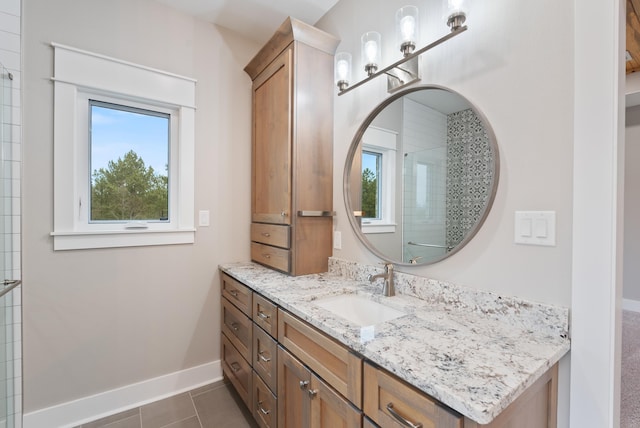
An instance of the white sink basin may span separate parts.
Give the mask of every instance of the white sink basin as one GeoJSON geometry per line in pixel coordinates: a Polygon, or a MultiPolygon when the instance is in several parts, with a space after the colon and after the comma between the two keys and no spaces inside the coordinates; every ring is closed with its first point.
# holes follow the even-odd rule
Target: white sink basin
{"type": "Polygon", "coordinates": [[[333,296],[315,301],[314,304],[362,327],[374,325],[389,321],[405,315],[405,313],[365,297],[353,294],[343,294],[345,295],[333,296]]]}

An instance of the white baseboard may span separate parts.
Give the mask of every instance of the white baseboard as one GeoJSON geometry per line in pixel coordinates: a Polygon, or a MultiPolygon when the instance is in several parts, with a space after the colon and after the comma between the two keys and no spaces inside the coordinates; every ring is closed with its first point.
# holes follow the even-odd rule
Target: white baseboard
{"type": "Polygon", "coordinates": [[[221,380],[223,375],[220,360],[165,375],[61,404],[27,413],[23,415],[23,428],[72,427],[149,403],[221,380]]]}
{"type": "Polygon", "coordinates": [[[627,310],[636,312],[640,312],[640,301],[636,300],[626,299],[622,299],[622,304],[623,310],[627,310]]]}

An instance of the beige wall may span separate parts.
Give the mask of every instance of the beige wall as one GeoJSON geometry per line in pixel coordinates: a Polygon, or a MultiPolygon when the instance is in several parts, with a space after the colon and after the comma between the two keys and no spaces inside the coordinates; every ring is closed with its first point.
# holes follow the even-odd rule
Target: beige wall
{"type": "MultiPolygon", "coordinates": [[[[449,259],[431,266],[404,269],[416,274],[547,303],[569,306],[571,297],[573,86],[573,3],[548,0],[532,2],[498,0],[493,2],[469,2],[468,31],[421,56],[422,83],[445,85],[463,94],[487,116],[496,134],[501,158],[500,182],[494,205],[482,229],[466,247],[449,259]],[[554,210],[557,215],[557,245],[553,247],[514,245],[514,214],[515,210],[554,210]]],[[[337,212],[335,228],[342,232],[342,250],[334,250],[334,256],[374,263],[380,262],[368,253],[352,232],[345,211],[341,187],[345,156],[352,139],[360,124],[375,106],[386,97],[386,79],[381,77],[335,99],[334,166],[334,206],[337,212]]],[[[352,52],[354,80],[364,77],[360,61],[360,35],[366,31],[377,30],[383,34],[383,64],[387,65],[401,57],[395,45],[394,18],[396,9],[404,5],[402,0],[341,0],[317,25],[342,39],[337,51],[352,52]]],[[[417,1],[421,14],[422,46],[446,34],[448,30],[441,17],[441,0],[417,1]]]]}
{"type": "Polygon", "coordinates": [[[638,262],[640,258],[640,169],[638,165],[640,161],[640,106],[636,106],[626,110],[625,160],[625,203],[624,222],[625,226],[624,247],[624,279],[623,298],[640,302],[640,266],[638,262]]]}
{"type": "Polygon", "coordinates": [[[24,411],[28,412],[220,359],[217,264],[249,258],[250,78],[241,70],[259,47],[209,24],[199,21],[148,0],[31,0],[23,2],[24,90],[23,250],[24,284],[24,411]],[[52,252],[52,165],[53,87],[51,81],[53,60],[52,41],[191,77],[197,78],[195,210],[211,210],[211,227],[198,228],[195,245],[166,246],[58,252],[52,252]]]}

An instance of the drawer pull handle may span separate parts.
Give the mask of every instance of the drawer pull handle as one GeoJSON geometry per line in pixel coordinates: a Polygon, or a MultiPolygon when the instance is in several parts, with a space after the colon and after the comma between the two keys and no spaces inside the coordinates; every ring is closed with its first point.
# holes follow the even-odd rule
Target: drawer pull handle
{"type": "Polygon", "coordinates": [[[264,232],[261,234],[265,237],[269,237],[271,236],[270,233],[266,232],[264,232]]]}
{"type": "Polygon", "coordinates": [[[229,291],[229,292],[232,296],[237,298],[239,293],[238,294],[238,290],[235,290],[233,289],[229,291]]]}
{"type": "Polygon", "coordinates": [[[266,259],[270,259],[271,255],[266,253],[263,254],[263,255],[266,259]]]}
{"type": "Polygon", "coordinates": [[[309,381],[306,381],[304,380],[299,382],[300,389],[306,389],[309,384],[309,381]]]}
{"type": "Polygon", "coordinates": [[[317,396],[318,390],[308,390],[308,392],[310,399],[311,399],[315,398],[316,394],[317,396]]]}
{"type": "Polygon", "coordinates": [[[393,407],[393,403],[389,402],[386,406],[387,409],[390,414],[402,425],[409,428],[422,428],[422,423],[419,423],[415,424],[403,417],[395,411],[393,407]]]}
{"type": "Polygon", "coordinates": [[[239,328],[238,327],[238,323],[236,322],[232,322],[230,325],[233,330],[237,332],[239,328]]]}
{"type": "Polygon", "coordinates": [[[231,367],[234,372],[237,372],[241,370],[241,367],[238,362],[234,362],[230,364],[231,367]]]}
{"type": "Polygon", "coordinates": [[[261,412],[264,415],[269,415],[271,411],[272,410],[265,410],[262,406],[263,401],[259,401],[258,404],[258,408],[257,410],[261,412]]]}
{"type": "Polygon", "coordinates": [[[264,351],[259,351],[258,354],[259,359],[264,362],[270,362],[271,360],[271,358],[264,357],[264,351]]]}
{"type": "Polygon", "coordinates": [[[263,313],[265,312],[259,311],[258,310],[257,316],[265,320],[269,319],[270,317],[270,315],[263,313]]]}

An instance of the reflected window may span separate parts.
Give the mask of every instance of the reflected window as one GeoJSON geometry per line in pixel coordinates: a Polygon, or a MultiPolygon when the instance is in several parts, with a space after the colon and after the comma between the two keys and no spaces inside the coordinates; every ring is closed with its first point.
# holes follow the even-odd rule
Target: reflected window
{"type": "Polygon", "coordinates": [[[370,127],[363,136],[362,157],[362,193],[361,197],[363,217],[362,222],[362,229],[364,233],[395,233],[396,194],[395,190],[396,176],[396,159],[397,133],[379,128],[370,127]]]}
{"type": "Polygon", "coordinates": [[[382,181],[381,176],[382,153],[378,153],[369,151],[363,151],[362,156],[362,215],[363,219],[380,219],[380,213],[381,195],[382,191],[381,186],[382,181]]]}

